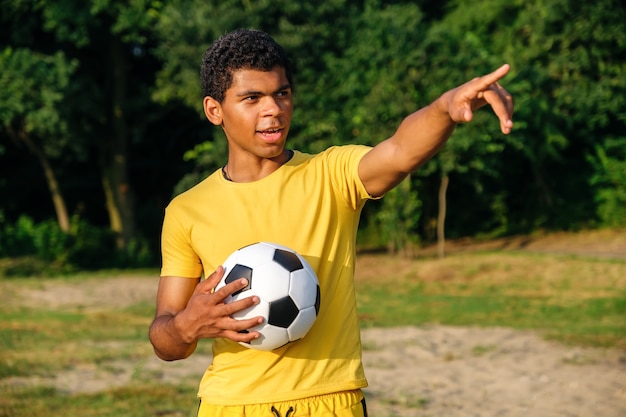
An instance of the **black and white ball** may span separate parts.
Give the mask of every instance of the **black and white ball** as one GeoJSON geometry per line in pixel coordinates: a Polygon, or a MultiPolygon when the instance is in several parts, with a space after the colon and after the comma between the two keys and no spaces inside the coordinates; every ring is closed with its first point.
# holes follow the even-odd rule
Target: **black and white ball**
{"type": "Polygon", "coordinates": [[[239,343],[244,346],[261,350],[273,350],[300,339],[306,335],[316,320],[320,304],[320,291],[318,278],[310,265],[300,254],[289,248],[275,243],[260,242],[242,248],[232,253],[223,264],[226,273],[216,289],[243,277],[248,280],[248,286],[234,293],[224,301],[228,303],[247,297],[255,295],[260,299],[259,304],[233,314],[233,318],[244,319],[260,316],[265,318],[264,323],[251,329],[261,333],[261,337],[248,343],[239,343]]]}

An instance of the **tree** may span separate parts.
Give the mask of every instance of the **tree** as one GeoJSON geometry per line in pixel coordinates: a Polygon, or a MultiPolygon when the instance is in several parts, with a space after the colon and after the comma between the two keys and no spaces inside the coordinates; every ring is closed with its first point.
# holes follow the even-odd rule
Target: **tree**
{"type": "Polygon", "coordinates": [[[71,148],[67,143],[68,127],[65,119],[68,115],[64,113],[64,102],[70,89],[70,79],[77,65],[75,61],[68,60],[62,52],[58,52],[53,55],[47,55],[26,49],[5,47],[0,56],[0,123],[2,128],[15,143],[23,146],[34,155],[41,167],[49,189],[59,226],[65,233],[69,232],[70,226],[69,216],[65,201],[53,164],[52,159],[60,156],[64,148],[71,148]]]}
{"type": "MultiPolygon", "coordinates": [[[[465,202],[463,206],[451,205],[453,218],[472,224],[475,231],[497,235],[528,232],[540,227],[566,229],[594,223],[594,188],[615,182],[597,181],[587,187],[597,167],[606,166],[596,148],[607,149],[610,138],[623,138],[624,126],[624,59],[626,8],[621,3],[609,0],[596,3],[556,0],[542,2],[484,0],[477,3],[455,2],[440,24],[431,26],[426,44],[429,58],[425,85],[445,85],[446,80],[462,80],[488,71],[504,62],[512,64],[512,71],[503,82],[516,99],[515,128],[510,137],[502,138],[493,128],[493,123],[473,123],[459,127],[450,142],[432,163],[441,164],[441,177],[445,176],[444,161],[454,151],[465,167],[457,165],[453,170],[464,176],[453,176],[475,190],[475,195],[454,195],[465,202]],[[470,200],[475,207],[471,212],[465,208],[470,200]],[[596,160],[595,169],[590,162],[596,160]]],[[[456,193],[460,190],[451,182],[450,189],[456,193]]]]}
{"type": "Polygon", "coordinates": [[[253,27],[268,31],[287,49],[295,64],[295,109],[289,145],[309,153],[345,143],[375,144],[390,136],[404,116],[436,99],[444,91],[507,62],[513,67],[503,83],[516,99],[515,128],[510,136],[501,135],[490,111],[478,111],[472,123],[459,126],[442,151],[384,199],[366,207],[362,223],[377,230],[371,236],[384,236],[390,250],[401,251],[421,241],[472,235],[498,236],[544,229],[569,229],[590,226],[623,224],[626,201],[623,145],[626,131],[626,7],[617,0],[477,1],[332,0],[321,2],[213,0],[130,1],[96,0],[78,3],[67,0],[0,0],[1,87],[0,96],[0,191],[10,191],[13,197],[2,202],[0,218],[16,218],[19,213],[36,211],[40,218],[49,214],[51,205],[38,203],[46,186],[53,192],[58,221],[78,213],[114,230],[121,249],[147,229],[156,242],[163,210],[177,181],[177,193],[189,187],[225,162],[226,148],[222,134],[203,118],[198,74],[203,51],[218,35],[238,27],[253,27]],[[33,169],[13,173],[30,149],[33,169]]]}
{"type": "MultiPolygon", "coordinates": [[[[138,60],[145,54],[151,28],[161,3],[157,1],[135,1],[128,4],[108,0],[77,3],[65,0],[39,2],[33,1],[18,2],[4,1],[3,8],[10,11],[15,19],[6,19],[5,23],[14,30],[5,41],[10,45],[22,45],[25,54],[39,56],[40,40],[22,33],[21,25],[34,26],[38,23],[45,36],[44,46],[53,56],[63,56],[74,65],[64,81],[72,87],[75,94],[63,96],[63,115],[54,120],[46,119],[47,126],[67,126],[59,135],[46,137],[46,146],[55,148],[60,154],[73,147],[86,155],[95,150],[97,164],[100,170],[110,227],[117,237],[117,248],[124,249],[136,237],[133,188],[129,176],[129,149],[133,134],[129,120],[136,111],[138,115],[146,108],[150,100],[145,85],[151,83],[153,68],[139,68],[138,60]]],[[[15,83],[29,83],[27,73],[18,71],[13,79],[15,83]]],[[[140,131],[141,122],[134,122],[134,132],[140,131]]],[[[51,106],[58,105],[61,96],[57,93],[57,99],[51,106]]],[[[36,152],[40,160],[47,152],[36,152]]]]}

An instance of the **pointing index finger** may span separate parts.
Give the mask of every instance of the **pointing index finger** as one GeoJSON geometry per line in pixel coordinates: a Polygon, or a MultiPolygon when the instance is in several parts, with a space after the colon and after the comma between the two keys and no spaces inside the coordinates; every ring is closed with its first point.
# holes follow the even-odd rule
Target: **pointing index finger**
{"type": "Polygon", "coordinates": [[[481,77],[477,80],[479,83],[479,91],[485,90],[494,84],[505,76],[509,72],[510,68],[510,64],[504,64],[499,68],[492,72],[481,77]]]}

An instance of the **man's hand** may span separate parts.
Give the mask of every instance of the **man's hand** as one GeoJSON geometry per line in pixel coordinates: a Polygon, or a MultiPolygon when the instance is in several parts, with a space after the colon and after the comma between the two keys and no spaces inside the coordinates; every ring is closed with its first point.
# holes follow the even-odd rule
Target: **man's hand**
{"type": "Polygon", "coordinates": [[[223,301],[231,294],[247,286],[247,280],[243,278],[235,281],[223,287],[216,291],[214,290],[224,275],[224,270],[221,266],[206,279],[197,285],[187,304],[186,308],[175,316],[175,324],[186,343],[190,343],[201,338],[210,338],[221,337],[230,339],[237,342],[248,342],[259,337],[261,333],[255,332],[241,333],[262,323],[264,318],[260,317],[242,320],[233,319],[231,315],[236,312],[251,307],[259,302],[259,298],[255,296],[249,297],[227,304],[223,301]]]}
{"type": "Polygon", "coordinates": [[[402,181],[407,175],[420,167],[442,148],[452,133],[457,124],[471,121],[475,110],[489,103],[499,119],[501,131],[505,134],[510,134],[512,126],[513,101],[511,95],[497,83],[509,72],[509,65],[504,65],[492,73],[472,80],[443,94],[431,104],[406,117],[392,136],[376,146],[362,158],[359,167],[359,175],[368,193],[372,196],[382,196],[402,181]]]}
{"type": "Polygon", "coordinates": [[[506,64],[489,74],[474,79],[444,94],[442,102],[447,106],[447,111],[453,121],[457,123],[470,122],[473,118],[473,111],[489,103],[500,122],[501,131],[505,134],[510,133],[513,125],[512,119],[513,109],[513,100],[511,95],[497,82],[509,72],[510,66],[506,64]]]}
{"type": "Polygon", "coordinates": [[[185,358],[192,354],[196,347],[199,339],[204,338],[224,337],[237,342],[249,342],[256,338],[260,337],[260,333],[255,331],[243,332],[264,322],[262,316],[244,320],[237,320],[230,317],[233,313],[251,307],[259,302],[258,296],[248,297],[226,305],[223,301],[231,294],[246,286],[248,282],[244,279],[236,280],[215,292],[215,288],[224,274],[224,268],[220,267],[203,282],[195,279],[167,276],[160,279],[157,297],[157,305],[155,318],[150,328],[150,340],[157,355],[164,360],[176,360],[185,358]]]}

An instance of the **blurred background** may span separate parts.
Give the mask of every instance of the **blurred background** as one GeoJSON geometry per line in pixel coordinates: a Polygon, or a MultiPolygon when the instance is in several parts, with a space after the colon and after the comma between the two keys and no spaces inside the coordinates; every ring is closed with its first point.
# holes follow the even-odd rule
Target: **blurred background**
{"type": "Polygon", "coordinates": [[[515,98],[515,128],[510,136],[501,135],[496,117],[488,110],[478,111],[473,123],[460,126],[442,152],[385,197],[366,206],[359,236],[360,248],[410,254],[412,249],[454,238],[490,239],[548,231],[571,231],[626,227],[626,4],[620,0],[535,0],[417,1],[335,0],[300,2],[289,0],[246,1],[222,0],[120,1],[0,0],[0,275],[54,274],[86,269],[152,267],[160,265],[159,238],[164,209],[173,196],[189,188],[226,162],[226,138],[203,117],[199,75],[202,52],[221,34],[239,27],[264,29],[286,48],[295,65],[295,112],[288,146],[311,154],[332,145],[355,143],[373,145],[390,136],[405,116],[435,99],[443,92],[509,62],[512,70],[502,83],[515,98]]]}

